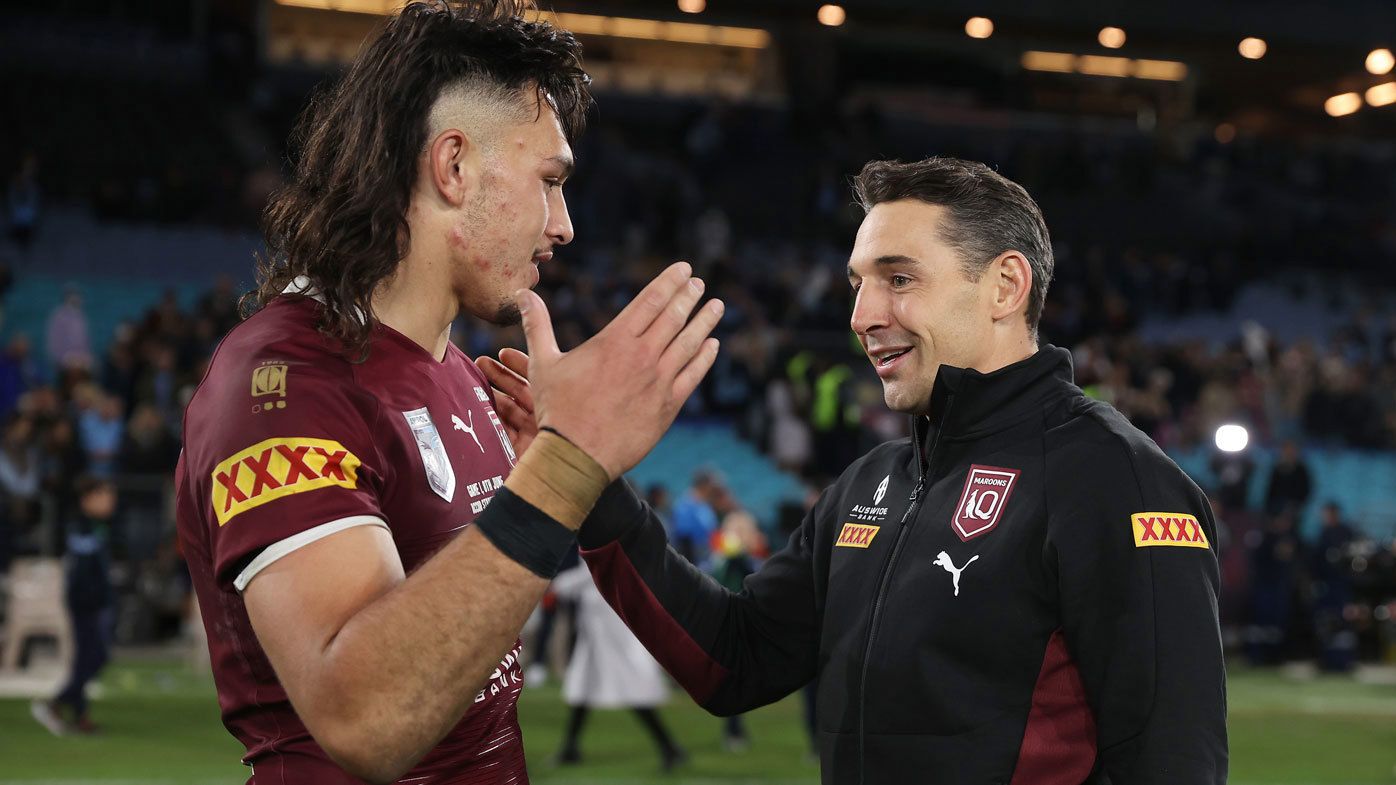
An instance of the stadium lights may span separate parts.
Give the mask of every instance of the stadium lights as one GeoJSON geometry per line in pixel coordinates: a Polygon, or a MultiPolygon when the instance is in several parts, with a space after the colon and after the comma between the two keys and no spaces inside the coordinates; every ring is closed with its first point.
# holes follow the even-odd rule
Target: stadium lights
{"type": "Polygon", "coordinates": [[[969,37],[977,39],[987,39],[993,34],[994,28],[993,22],[989,18],[976,16],[968,19],[965,25],[965,32],[969,37]]]}
{"type": "Polygon", "coordinates": [[[1267,53],[1267,43],[1262,39],[1254,37],[1248,37],[1241,40],[1238,46],[1239,54],[1245,58],[1253,60],[1259,60],[1267,53]]]}
{"type": "Polygon", "coordinates": [[[1098,40],[1101,45],[1107,48],[1116,49],[1120,48],[1125,44],[1126,38],[1125,31],[1119,27],[1107,26],[1100,30],[1098,36],[1098,40]]]}
{"type": "MultiPolygon", "coordinates": [[[[550,12],[540,12],[540,18],[577,34],[607,37],[628,38],[755,49],[762,49],[770,46],[771,36],[766,30],[759,29],[572,13],[550,12]]],[[[335,11],[385,15],[397,12],[402,6],[401,0],[274,0],[279,5],[335,11]]]]}
{"type": "Polygon", "coordinates": [[[677,4],[680,11],[687,13],[694,14],[702,13],[706,7],[706,0],[678,0],[677,4]]]}
{"type": "Polygon", "coordinates": [[[1371,51],[1366,58],[1365,65],[1369,73],[1376,75],[1384,75],[1390,73],[1396,65],[1396,57],[1389,48],[1379,48],[1371,51]]]}
{"type": "Polygon", "coordinates": [[[1093,76],[1124,77],[1164,81],[1183,81],[1188,73],[1186,64],[1175,61],[1125,58],[1097,55],[1077,55],[1068,53],[1037,51],[1025,51],[1019,63],[1025,70],[1065,73],[1075,72],[1093,76]]]}
{"type": "Polygon", "coordinates": [[[818,9],[817,18],[820,23],[824,25],[834,27],[840,26],[846,21],[846,12],[842,6],[834,4],[825,4],[818,9]]]}
{"type": "Polygon", "coordinates": [[[1220,451],[1232,453],[1239,452],[1245,449],[1249,440],[1248,432],[1243,426],[1232,424],[1219,426],[1215,435],[1215,444],[1220,451]]]}
{"type": "Polygon", "coordinates": [[[1396,81],[1376,85],[1370,88],[1365,93],[1365,98],[1367,103],[1374,107],[1386,106],[1391,104],[1396,103],[1396,81]]]}
{"type": "Polygon", "coordinates": [[[1357,111],[1361,108],[1363,101],[1362,96],[1355,92],[1349,92],[1330,97],[1324,104],[1324,109],[1330,116],[1337,117],[1348,115],[1357,111]]]}

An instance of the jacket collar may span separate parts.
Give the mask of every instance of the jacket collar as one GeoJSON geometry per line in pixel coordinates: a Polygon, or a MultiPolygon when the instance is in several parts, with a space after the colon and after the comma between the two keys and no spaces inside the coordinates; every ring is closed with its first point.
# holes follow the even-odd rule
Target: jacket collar
{"type": "Polygon", "coordinates": [[[1047,396],[1075,385],[1070,351],[1045,344],[1039,351],[1026,359],[989,373],[941,365],[932,391],[929,417],[913,417],[913,431],[917,443],[927,450],[932,446],[925,440],[936,433],[943,438],[967,437],[995,430],[1018,421],[1039,407],[1047,396]]]}

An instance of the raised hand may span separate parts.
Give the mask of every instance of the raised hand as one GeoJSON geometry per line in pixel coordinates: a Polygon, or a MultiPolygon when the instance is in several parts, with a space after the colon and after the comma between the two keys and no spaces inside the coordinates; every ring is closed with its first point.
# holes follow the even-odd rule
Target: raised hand
{"type": "Polygon", "coordinates": [[[701,279],[693,278],[690,265],[680,261],[659,274],[603,331],[566,354],[558,348],[545,304],[535,292],[522,290],[516,294],[529,351],[527,370],[534,418],[539,427],[551,427],[576,444],[615,479],[638,463],[668,428],[681,407],[715,361],[719,341],[709,336],[725,309],[720,299],[709,302],[690,320],[689,316],[705,289],[701,279]]]}

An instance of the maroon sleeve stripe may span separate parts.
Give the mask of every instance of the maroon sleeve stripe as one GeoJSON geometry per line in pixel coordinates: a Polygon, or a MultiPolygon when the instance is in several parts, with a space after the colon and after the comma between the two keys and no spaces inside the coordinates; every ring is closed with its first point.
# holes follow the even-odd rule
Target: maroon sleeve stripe
{"type": "Polygon", "coordinates": [[[728,678],[729,670],[711,657],[663,606],[639,573],[619,542],[612,542],[600,548],[581,551],[596,584],[611,606],[656,659],[699,705],[705,704],[728,678]]]}
{"type": "Polygon", "coordinates": [[[1095,722],[1079,670],[1069,654],[1061,631],[1057,630],[1050,638],[1044,654],[1042,667],[1033,694],[1031,707],[1011,785],[1079,785],[1087,779],[1094,766],[1097,752],[1095,722]]]}

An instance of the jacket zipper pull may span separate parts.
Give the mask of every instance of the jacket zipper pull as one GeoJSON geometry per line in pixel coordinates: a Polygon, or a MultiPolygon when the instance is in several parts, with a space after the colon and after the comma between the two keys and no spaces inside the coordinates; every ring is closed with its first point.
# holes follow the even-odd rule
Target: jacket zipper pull
{"type": "Polygon", "coordinates": [[[914,502],[918,500],[924,488],[924,478],[918,478],[917,482],[914,486],[909,501],[914,502]]]}

